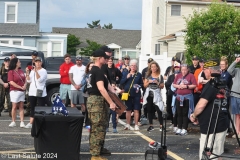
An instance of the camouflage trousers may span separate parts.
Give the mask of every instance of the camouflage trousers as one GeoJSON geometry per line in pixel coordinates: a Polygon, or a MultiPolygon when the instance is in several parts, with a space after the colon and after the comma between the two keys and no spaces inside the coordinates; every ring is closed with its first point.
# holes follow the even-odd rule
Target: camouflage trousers
{"type": "Polygon", "coordinates": [[[92,95],[88,97],[87,102],[88,115],[90,122],[90,127],[91,125],[89,140],[90,150],[90,154],[94,156],[100,155],[101,148],[103,147],[106,133],[107,123],[109,122],[106,123],[108,115],[108,111],[107,113],[105,107],[105,102],[103,97],[101,96],[92,95]]]}
{"type": "Polygon", "coordinates": [[[10,113],[12,109],[12,104],[10,100],[10,94],[9,89],[5,89],[2,84],[1,86],[0,84],[0,113],[1,113],[4,107],[5,102],[5,98],[7,100],[6,104],[7,102],[7,107],[10,113]]]}

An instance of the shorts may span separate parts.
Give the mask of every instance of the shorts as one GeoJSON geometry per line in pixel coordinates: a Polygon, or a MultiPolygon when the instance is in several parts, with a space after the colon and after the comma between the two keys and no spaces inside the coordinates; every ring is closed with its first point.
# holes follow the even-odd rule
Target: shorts
{"type": "Polygon", "coordinates": [[[60,87],[60,96],[61,100],[66,100],[67,94],[68,92],[68,96],[70,100],[71,98],[71,85],[69,84],[70,85],[66,84],[61,84],[60,87]]]}
{"type": "MultiPolygon", "coordinates": [[[[221,133],[216,133],[213,149],[213,153],[217,155],[221,155],[224,151],[224,144],[226,136],[227,130],[226,128],[226,131],[220,132],[221,133]]],[[[203,149],[204,149],[205,141],[207,135],[205,134],[201,134],[200,141],[199,157],[200,160],[201,160],[203,149]]],[[[213,134],[210,134],[209,137],[208,142],[208,146],[206,147],[210,147],[210,145],[212,140],[213,134]]],[[[211,158],[215,156],[213,156],[213,155],[209,157],[211,158]]]]}
{"type": "Polygon", "coordinates": [[[84,100],[83,93],[81,90],[71,90],[71,100],[72,104],[84,104],[84,100]]]}
{"type": "Polygon", "coordinates": [[[10,98],[11,102],[16,103],[20,102],[24,102],[25,100],[25,92],[21,91],[12,90],[14,91],[10,91],[10,98]]]}
{"type": "Polygon", "coordinates": [[[240,114],[240,98],[232,97],[231,95],[231,104],[232,114],[240,114]]]}
{"type": "Polygon", "coordinates": [[[127,110],[127,111],[134,110],[140,110],[141,108],[141,106],[140,101],[141,97],[133,97],[129,96],[127,101],[125,101],[125,105],[128,107],[127,110]]]}

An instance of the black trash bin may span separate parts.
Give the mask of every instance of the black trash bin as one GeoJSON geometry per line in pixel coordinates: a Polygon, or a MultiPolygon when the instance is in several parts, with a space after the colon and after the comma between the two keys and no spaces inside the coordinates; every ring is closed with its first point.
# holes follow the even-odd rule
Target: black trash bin
{"type": "Polygon", "coordinates": [[[84,117],[76,108],[67,108],[69,112],[69,116],[53,115],[50,114],[52,109],[51,107],[36,107],[34,112],[39,112],[34,115],[34,121],[32,129],[32,136],[34,136],[34,144],[35,150],[39,160],[44,159],[44,160],[48,159],[51,160],[55,159],[62,160],[79,160],[80,154],[79,155],[82,133],[82,129],[83,125],[84,117]]]}

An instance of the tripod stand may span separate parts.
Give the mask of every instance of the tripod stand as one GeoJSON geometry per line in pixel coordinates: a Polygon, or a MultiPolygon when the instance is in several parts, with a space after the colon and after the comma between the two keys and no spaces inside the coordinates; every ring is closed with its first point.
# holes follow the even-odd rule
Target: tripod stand
{"type": "Polygon", "coordinates": [[[162,114],[164,122],[162,128],[163,129],[161,135],[161,146],[155,150],[151,149],[152,150],[147,150],[145,153],[145,160],[147,160],[147,156],[148,154],[152,155],[152,160],[153,160],[153,156],[154,154],[157,155],[157,160],[165,160],[169,159],[167,157],[167,153],[166,138],[166,124],[167,114],[165,113],[163,113],[163,116],[162,114]]]}
{"type": "Polygon", "coordinates": [[[229,158],[233,158],[240,159],[239,156],[232,156],[218,155],[214,153],[213,152],[213,148],[216,134],[216,130],[218,122],[219,114],[221,110],[223,110],[227,112],[228,118],[229,118],[233,128],[235,135],[236,135],[239,146],[240,146],[240,142],[237,135],[236,130],[234,126],[233,119],[232,121],[231,116],[228,109],[227,104],[227,100],[221,93],[217,94],[216,99],[215,98],[212,110],[209,124],[207,132],[206,141],[205,139],[204,149],[202,155],[202,160],[208,160],[221,157],[229,158]],[[213,115],[214,109],[217,109],[216,123],[215,121],[213,132],[212,138],[211,142],[210,147],[206,147],[208,146],[208,140],[209,138],[211,125],[214,125],[210,122],[212,122],[213,115]],[[207,152],[211,152],[211,155],[215,156],[211,158],[210,157],[207,153],[207,152]],[[215,108],[216,104],[218,106],[215,108]]]}

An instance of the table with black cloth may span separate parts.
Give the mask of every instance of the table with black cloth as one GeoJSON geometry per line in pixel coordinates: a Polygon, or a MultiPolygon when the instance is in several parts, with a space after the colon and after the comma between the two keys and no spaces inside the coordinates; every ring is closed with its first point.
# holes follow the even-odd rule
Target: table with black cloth
{"type": "Polygon", "coordinates": [[[39,107],[35,107],[35,112],[34,121],[31,133],[34,138],[34,145],[36,153],[39,158],[37,159],[42,159],[47,160],[45,159],[53,160],[51,159],[66,160],[79,160],[80,152],[80,148],[82,133],[82,129],[83,125],[84,117],[77,108],[66,108],[69,112],[68,116],[59,115],[55,115],[51,114],[52,110],[52,107],[39,107]]]}

